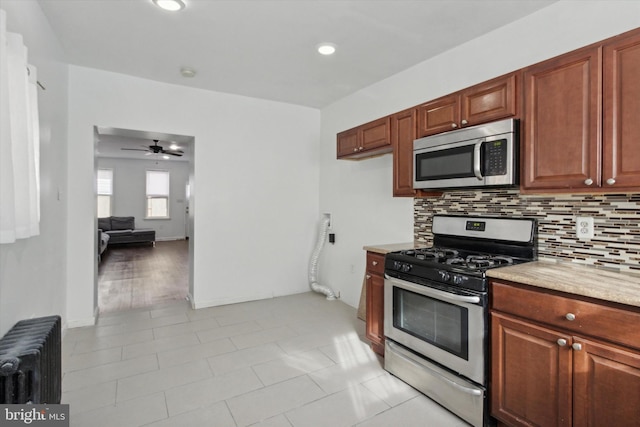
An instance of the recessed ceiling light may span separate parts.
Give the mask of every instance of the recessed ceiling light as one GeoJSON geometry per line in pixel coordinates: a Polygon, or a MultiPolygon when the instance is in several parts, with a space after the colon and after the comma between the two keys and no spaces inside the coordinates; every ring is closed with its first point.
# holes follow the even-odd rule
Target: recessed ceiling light
{"type": "Polygon", "coordinates": [[[152,0],[154,4],[155,4],[159,7],[165,10],[172,11],[178,11],[184,9],[186,5],[185,4],[182,0],[152,0]]]}
{"type": "Polygon", "coordinates": [[[170,156],[166,155],[163,155],[163,159],[168,160],[170,159],[170,156]]]}
{"type": "Polygon", "coordinates": [[[325,55],[330,55],[336,52],[336,47],[334,44],[330,43],[322,43],[317,46],[317,49],[320,54],[325,55]]]}
{"type": "Polygon", "coordinates": [[[194,77],[196,75],[196,71],[193,69],[189,67],[182,67],[180,70],[180,72],[183,77],[190,78],[194,77]]]}
{"type": "Polygon", "coordinates": [[[177,150],[181,148],[176,144],[174,143],[172,144],[171,144],[169,148],[172,150],[177,150]]]}

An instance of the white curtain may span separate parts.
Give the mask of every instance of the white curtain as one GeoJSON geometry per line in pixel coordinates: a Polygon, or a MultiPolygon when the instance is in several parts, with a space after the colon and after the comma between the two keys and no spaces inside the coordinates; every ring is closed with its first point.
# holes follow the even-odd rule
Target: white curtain
{"type": "Polygon", "coordinates": [[[6,12],[0,9],[0,243],[12,243],[19,239],[28,238],[39,234],[40,205],[39,186],[39,121],[37,99],[37,69],[27,63],[27,49],[24,45],[21,35],[6,31],[6,12]]]}

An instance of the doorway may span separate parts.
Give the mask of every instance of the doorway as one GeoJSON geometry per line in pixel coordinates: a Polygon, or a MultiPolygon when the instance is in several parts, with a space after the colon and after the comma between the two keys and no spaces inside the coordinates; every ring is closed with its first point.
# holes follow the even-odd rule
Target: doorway
{"type": "MultiPolygon", "coordinates": [[[[135,229],[154,229],[156,237],[155,243],[106,244],[106,249],[98,249],[94,288],[94,308],[99,313],[142,307],[169,301],[188,298],[193,294],[193,212],[188,209],[194,199],[194,137],[145,131],[94,126],[94,135],[96,148],[94,161],[95,177],[111,176],[111,182],[107,183],[98,180],[97,202],[101,217],[133,217],[135,229]],[[153,178],[166,177],[159,189],[153,178]],[[111,173],[104,174],[105,169],[111,173]]],[[[117,234],[121,230],[112,230],[105,233],[96,233],[98,239],[107,234],[117,234]]]]}

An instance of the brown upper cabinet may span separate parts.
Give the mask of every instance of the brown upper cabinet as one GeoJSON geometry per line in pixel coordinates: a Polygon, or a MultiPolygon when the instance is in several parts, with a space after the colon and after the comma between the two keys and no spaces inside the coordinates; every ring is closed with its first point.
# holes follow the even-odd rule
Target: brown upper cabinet
{"type": "Polygon", "coordinates": [[[602,44],[587,47],[526,68],[524,72],[524,128],[521,145],[523,149],[522,189],[529,192],[542,191],[602,192],[633,191],[640,187],[640,123],[637,119],[640,111],[640,34],[640,30],[614,37],[602,44]]]}
{"type": "Polygon", "coordinates": [[[390,117],[388,116],[342,132],[337,135],[337,158],[350,159],[359,159],[387,153],[392,151],[390,132],[391,134],[390,117]]]}
{"type": "Polygon", "coordinates": [[[413,142],[416,138],[416,122],[417,110],[413,108],[397,113],[391,116],[391,139],[394,153],[393,164],[393,196],[398,197],[413,197],[415,193],[413,186],[413,142]]]}
{"type": "Polygon", "coordinates": [[[395,114],[391,115],[391,140],[393,148],[393,197],[432,197],[442,195],[442,192],[436,191],[413,190],[413,142],[416,138],[416,130],[417,108],[411,108],[395,114]]]}
{"type": "Polygon", "coordinates": [[[603,177],[606,186],[611,186],[615,189],[620,188],[633,188],[637,191],[640,186],[640,37],[640,30],[627,37],[606,43],[603,48],[604,101],[603,130],[603,177]]]}
{"type": "Polygon", "coordinates": [[[418,107],[418,119],[417,138],[509,117],[517,117],[519,112],[519,86],[518,81],[519,73],[516,72],[490,80],[463,90],[423,104],[418,107]]]}

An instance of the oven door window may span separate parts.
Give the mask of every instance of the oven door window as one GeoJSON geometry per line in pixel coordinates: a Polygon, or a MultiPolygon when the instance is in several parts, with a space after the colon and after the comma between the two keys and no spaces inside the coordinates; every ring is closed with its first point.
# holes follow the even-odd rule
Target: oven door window
{"type": "Polygon", "coordinates": [[[428,152],[416,153],[416,181],[424,181],[446,179],[474,177],[474,169],[473,165],[474,159],[474,145],[464,145],[464,146],[428,152]]]}
{"type": "Polygon", "coordinates": [[[439,300],[400,288],[393,287],[393,327],[420,339],[468,361],[468,320],[469,316],[467,308],[439,300]]]}

